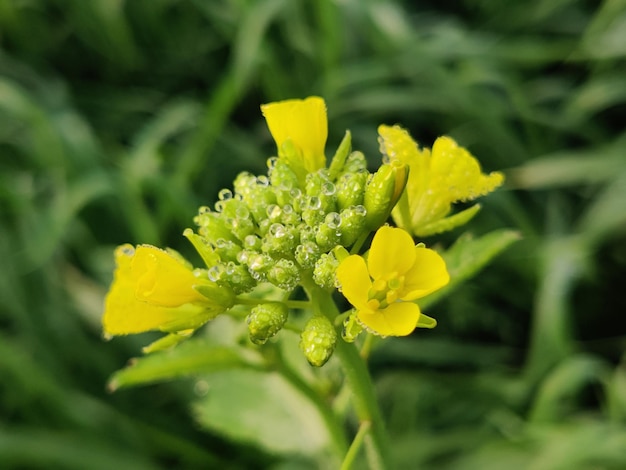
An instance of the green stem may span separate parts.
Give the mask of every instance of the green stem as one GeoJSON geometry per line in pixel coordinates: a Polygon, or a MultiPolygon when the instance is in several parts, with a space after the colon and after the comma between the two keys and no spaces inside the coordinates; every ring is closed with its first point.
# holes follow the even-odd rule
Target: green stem
{"type": "Polygon", "coordinates": [[[278,372],[297,389],[310,400],[310,401],[317,409],[325,423],[328,430],[331,436],[331,440],[338,454],[341,455],[346,452],[347,445],[345,433],[343,427],[340,422],[334,414],[333,411],[318,393],[313,389],[296,373],[288,366],[281,353],[276,347],[277,354],[278,372]]]}
{"type": "MultiPolygon", "coordinates": [[[[361,424],[366,422],[370,423],[369,435],[371,439],[367,441],[369,445],[368,459],[370,464],[369,468],[381,470],[391,468],[390,460],[389,445],[385,427],[378,404],[370,375],[365,362],[353,343],[347,343],[340,339],[337,343],[335,353],[339,359],[346,375],[346,383],[350,388],[354,398],[355,410],[361,424]]],[[[311,282],[304,285],[309,297],[314,303],[314,308],[318,313],[322,313],[332,320],[339,314],[337,307],[330,294],[311,282]]]]}
{"type": "Polygon", "coordinates": [[[369,235],[370,231],[364,231],[357,239],[355,243],[353,245],[350,251],[350,254],[357,254],[369,235]]]}
{"type": "Polygon", "coordinates": [[[273,300],[261,299],[245,297],[238,296],[236,299],[236,303],[242,305],[247,305],[254,306],[263,304],[274,303],[282,303],[287,307],[293,309],[307,309],[311,307],[311,302],[302,300],[273,300]]]}
{"type": "Polygon", "coordinates": [[[359,451],[363,443],[365,438],[371,427],[371,422],[367,421],[363,421],[360,425],[357,433],[350,447],[347,452],[340,468],[340,470],[350,470],[359,451]]]}

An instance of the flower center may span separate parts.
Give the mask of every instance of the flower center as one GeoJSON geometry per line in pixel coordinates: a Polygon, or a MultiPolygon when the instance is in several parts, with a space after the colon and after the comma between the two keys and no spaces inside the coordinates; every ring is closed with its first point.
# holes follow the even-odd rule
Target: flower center
{"type": "Polygon", "coordinates": [[[374,280],[371,288],[368,293],[368,304],[373,310],[385,308],[390,304],[398,300],[401,296],[404,286],[404,276],[401,276],[394,272],[382,278],[374,280]]]}

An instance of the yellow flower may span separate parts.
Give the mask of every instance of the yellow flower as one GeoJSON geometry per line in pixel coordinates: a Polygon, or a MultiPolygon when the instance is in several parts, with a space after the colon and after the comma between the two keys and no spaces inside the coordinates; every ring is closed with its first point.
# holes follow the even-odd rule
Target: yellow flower
{"type": "Polygon", "coordinates": [[[402,336],[410,334],[418,324],[421,313],[419,307],[414,301],[446,285],[449,281],[449,276],[443,259],[438,253],[421,245],[415,245],[410,235],[402,229],[387,226],[383,226],[376,232],[366,261],[363,257],[356,255],[349,256],[342,261],[337,270],[336,276],[342,293],[357,310],[356,314],[360,323],[373,333],[384,336],[402,336]]]}
{"type": "Polygon", "coordinates": [[[397,126],[380,125],[378,130],[381,150],[385,158],[391,161],[397,160],[409,166],[409,176],[405,192],[392,212],[392,216],[397,225],[418,236],[426,236],[442,232],[466,223],[479,210],[480,206],[475,205],[455,215],[447,217],[451,210],[452,203],[459,201],[469,201],[493,191],[503,183],[504,177],[499,171],[483,175],[479,162],[466,150],[449,137],[439,137],[435,142],[431,151],[427,149],[420,150],[407,131],[397,126]]]}
{"type": "Polygon", "coordinates": [[[324,150],[328,132],[325,100],[319,97],[309,97],[303,100],[295,99],[271,103],[260,106],[273,138],[277,145],[279,157],[286,158],[288,162],[298,174],[302,168],[306,172],[313,172],[325,166],[325,157],[324,150]]]}
{"type": "Polygon", "coordinates": [[[102,321],[105,335],[119,335],[139,333],[151,330],[176,331],[197,327],[228,308],[232,305],[232,296],[208,280],[197,278],[185,263],[168,252],[149,245],[140,245],[136,249],[131,245],[125,244],[115,250],[116,269],[114,275],[114,280],[105,300],[105,309],[102,321]],[[216,299],[210,299],[195,289],[216,292],[216,299]]]}

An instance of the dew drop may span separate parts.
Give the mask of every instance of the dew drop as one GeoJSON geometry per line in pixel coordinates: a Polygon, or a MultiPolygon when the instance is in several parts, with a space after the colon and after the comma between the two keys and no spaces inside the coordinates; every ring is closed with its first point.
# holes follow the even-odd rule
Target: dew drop
{"type": "Polygon", "coordinates": [[[333,183],[329,182],[325,182],[322,186],[321,190],[324,195],[328,196],[332,196],[336,191],[335,185],[333,183]]]}
{"type": "Polygon", "coordinates": [[[266,213],[269,219],[275,220],[279,218],[281,214],[282,211],[280,207],[276,204],[270,204],[266,209],[266,213]]]}
{"type": "Polygon", "coordinates": [[[355,214],[362,217],[366,216],[367,212],[367,209],[362,205],[356,205],[358,206],[354,206],[354,208],[355,214]]]}
{"type": "Polygon", "coordinates": [[[283,224],[277,223],[275,223],[271,225],[269,229],[269,233],[272,237],[276,238],[280,238],[284,237],[287,233],[286,229],[283,224]]]}
{"type": "Polygon", "coordinates": [[[331,212],[326,215],[325,220],[326,225],[331,229],[335,229],[339,227],[341,223],[341,216],[336,212],[331,212]]]}
{"type": "Polygon", "coordinates": [[[216,282],[220,280],[224,269],[222,265],[215,265],[210,268],[209,269],[207,274],[210,281],[216,282]]]}
{"type": "Polygon", "coordinates": [[[320,198],[316,196],[313,196],[309,198],[308,203],[308,208],[313,210],[317,210],[321,208],[321,202],[320,198]]]}
{"type": "Polygon", "coordinates": [[[233,195],[232,191],[230,189],[224,188],[225,189],[221,189],[218,193],[218,198],[220,201],[224,201],[232,199],[233,195]]]}
{"type": "Polygon", "coordinates": [[[267,159],[267,166],[270,171],[274,169],[279,158],[274,156],[267,159]]]}

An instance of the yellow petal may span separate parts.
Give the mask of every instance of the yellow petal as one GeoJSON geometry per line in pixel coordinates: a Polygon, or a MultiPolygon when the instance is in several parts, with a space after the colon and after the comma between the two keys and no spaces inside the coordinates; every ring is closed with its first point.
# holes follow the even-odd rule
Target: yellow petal
{"type": "Polygon", "coordinates": [[[405,336],[411,333],[417,325],[420,315],[420,309],[416,304],[409,302],[396,302],[381,310],[371,311],[358,311],[357,316],[360,322],[373,333],[383,336],[405,336]]]}
{"type": "Polygon", "coordinates": [[[297,99],[276,102],[262,105],[261,109],[273,138],[277,145],[279,152],[285,142],[289,139],[302,153],[306,170],[312,172],[325,166],[325,158],[324,151],[328,130],[325,100],[319,97],[309,97],[303,100],[297,99]]]}
{"type": "Polygon", "coordinates": [[[140,245],[136,250],[131,263],[131,268],[136,281],[136,287],[135,294],[139,300],[165,307],[176,307],[187,303],[202,302],[207,303],[207,299],[195,290],[193,286],[202,282],[195,276],[191,270],[180,261],[165,251],[150,245],[140,245]]]}
{"type": "Polygon", "coordinates": [[[415,258],[415,245],[411,236],[404,230],[395,227],[383,226],[376,233],[373,239],[368,257],[368,264],[369,272],[373,279],[384,279],[388,276],[393,276],[399,274],[403,274],[413,266],[415,258]]]}
{"type": "Polygon", "coordinates": [[[494,172],[488,175],[483,174],[479,162],[465,148],[459,147],[455,141],[448,137],[439,137],[433,144],[431,169],[433,174],[433,178],[441,177],[442,187],[433,189],[448,193],[450,202],[471,200],[490,192],[502,184],[504,177],[500,172],[494,172]]]}
{"type": "Polygon", "coordinates": [[[116,268],[114,275],[114,280],[105,300],[105,308],[102,320],[104,333],[108,335],[121,335],[137,333],[153,330],[167,329],[167,325],[184,319],[202,315],[205,309],[199,306],[189,305],[176,309],[162,307],[139,301],[135,295],[136,285],[136,279],[133,274],[131,265],[135,250],[131,245],[122,245],[115,251],[116,268]]]}
{"type": "Polygon", "coordinates": [[[367,308],[368,297],[368,293],[372,285],[364,259],[360,256],[356,255],[351,255],[344,259],[340,264],[336,272],[336,277],[340,287],[339,288],[342,293],[351,304],[358,309],[367,308]]]}
{"type": "Polygon", "coordinates": [[[435,291],[448,284],[449,280],[449,275],[444,260],[436,251],[420,246],[414,247],[415,257],[415,262],[413,266],[405,275],[405,283],[403,292],[400,296],[401,299],[406,301],[415,300],[435,291]]]}

